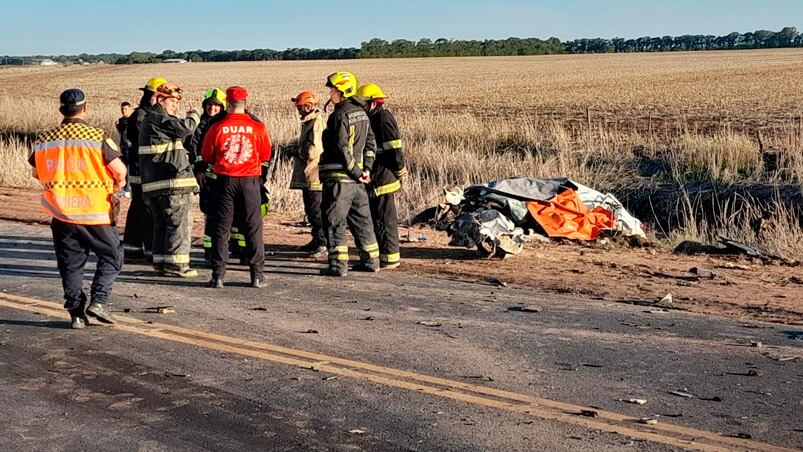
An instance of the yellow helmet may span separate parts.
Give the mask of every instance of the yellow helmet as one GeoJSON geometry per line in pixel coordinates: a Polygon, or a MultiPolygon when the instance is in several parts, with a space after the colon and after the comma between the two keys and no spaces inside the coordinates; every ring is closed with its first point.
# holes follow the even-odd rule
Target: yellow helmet
{"type": "Polygon", "coordinates": [[[358,87],[356,76],[352,73],[343,71],[330,74],[327,78],[326,87],[334,88],[343,93],[343,97],[349,98],[355,95],[358,87]]]}
{"type": "Polygon", "coordinates": [[[221,104],[223,108],[226,108],[227,104],[225,91],[224,91],[219,88],[212,88],[207,90],[204,96],[204,105],[208,101],[215,101],[220,104],[221,104]]]}
{"type": "Polygon", "coordinates": [[[358,88],[356,95],[360,100],[367,101],[371,101],[377,99],[385,99],[387,96],[383,92],[380,87],[375,84],[367,84],[358,88]]]}
{"type": "Polygon", "coordinates": [[[145,91],[156,92],[158,87],[167,82],[166,78],[160,77],[154,77],[147,81],[145,86],[139,90],[145,91]]]}

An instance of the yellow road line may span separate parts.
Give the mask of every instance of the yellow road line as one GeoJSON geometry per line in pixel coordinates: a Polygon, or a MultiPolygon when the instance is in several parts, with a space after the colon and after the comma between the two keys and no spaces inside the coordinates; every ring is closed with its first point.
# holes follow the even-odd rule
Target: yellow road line
{"type": "MultiPolygon", "coordinates": [[[[235,338],[166,324],[150,323],[127,316],[118,316],[119,323],[114,328],[130,333],[258,359],[308,369],[313,369],[391,387],[415,391],[459,401],[518,413],[543,419],[549,419],[584,427],[685,448],[708,451],[718,451],[736,448],[764,451],[785,451],[790,449],[745,439],[722,436],[716,433],[664,423],[649,426],[638,423],[638,419],[613,412],[595,409],[597,417],[593,418],[578,416],[579,412],[587,407],[514,392],[485,387],[352,360],[265,343],[235,338]]],[[[14,295],[0,293],[0,306],[62,318],[70,317],[58,304],[14,295]]]]}

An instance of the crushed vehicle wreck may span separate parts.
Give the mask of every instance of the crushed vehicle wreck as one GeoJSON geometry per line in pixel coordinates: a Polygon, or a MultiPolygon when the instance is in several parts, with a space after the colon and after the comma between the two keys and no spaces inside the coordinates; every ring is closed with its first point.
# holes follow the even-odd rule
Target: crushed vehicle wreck
{"type": "Polygon", "coordinates": [[[545,179],[518,177],[489,182],[485,184],[445,190],[445,202],[422,212],[411,220],[411,224],[433,222],[436,228],[445,231],[451,237],[450,246],[476,247],[480,255],[502,257],[519,254],[527,241],[544,240],[544,236],[554,239],[560,238],[588,241],[598,240],[601,234],[646,237],[643,224],[629,213],[613,194],[605,194],[566,178],[545,179]]]}

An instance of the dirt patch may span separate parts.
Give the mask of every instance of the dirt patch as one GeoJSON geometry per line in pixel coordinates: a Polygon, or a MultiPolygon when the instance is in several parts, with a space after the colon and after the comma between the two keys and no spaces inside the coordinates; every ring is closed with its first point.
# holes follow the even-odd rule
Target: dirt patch
{"type": "MultiPolygon", "coordinates": [[[[674,309],[709,315],[782,323],[803,326],[803,268],[772,265],[744,258],[717,256],[678,256],[663,248],[634,248],[614,243],[604,246],[589,247],[573,243],[528,244],[522,254],[506,260],[487,260],[478,258],[473,250],[449,247],[446,234],[427,228],[401,229],[403,265],[396,271],[439,278],[486,282],[489,286],[500,283],[531,287],[540,291],[581,295],[577,302],[605,300],[646,306],[644,310],[661,310],[674,309]],[[692,268],[712,271],[713,278],[705,271],[691,272],[692,268]],[[671,293],[671,302],[660,301],[671,293]]],[[[0,196],[0,219],[47,224],[50,219],[37,208],[39,193],[31,190],[5,189],[0,196]]],[[[298,218],[272,213],[266,222],[265,233],[267,248],[278,245],[291,246],[304,244],[309,238],[306,229],[298,224],[298,218]]],[[[202,215],[196,214],[195,236],[200,238],[202,230],[202,215]]],[[[121,216],[123,220],[128,203],[124,201],[121,216]]]]}

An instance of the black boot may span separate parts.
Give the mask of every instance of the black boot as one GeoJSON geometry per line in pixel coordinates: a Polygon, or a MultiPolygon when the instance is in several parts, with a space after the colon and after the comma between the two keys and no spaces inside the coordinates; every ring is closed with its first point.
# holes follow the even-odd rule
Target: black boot
{"type": "Polygon", "coordinates": [[[115,324],[116,322],[115,318],[112,315],[108,308],[105,304],[93,301],[86,310],[86,314],[95,318],[99,320],[100,322],[108,324],[115,324]]]}
{"type": "Polygon", "coordinates": [[[251,287],[259,288],[264,287],[265,283],[264,276],[262,270],[252,267],[250,272],[251,274],[251,287]]]}
{"type": "Polygon", "coordinates": [[[223,278],[224,277],[213,274],[211,279],[210,280],[207,284],[208,289],[209,288],[213,288],[217,289],[222,288],[224,287],[224,283],[223,278]]]}
{"type": "Polygon", "coordinates": [[[81,309],[77,309],[69,311],[71,320],[70,325],[70,329],[84,329],[88,323],[88,319],[87,319],[85,314],[83,308],[79,308],[81,309]]]}

